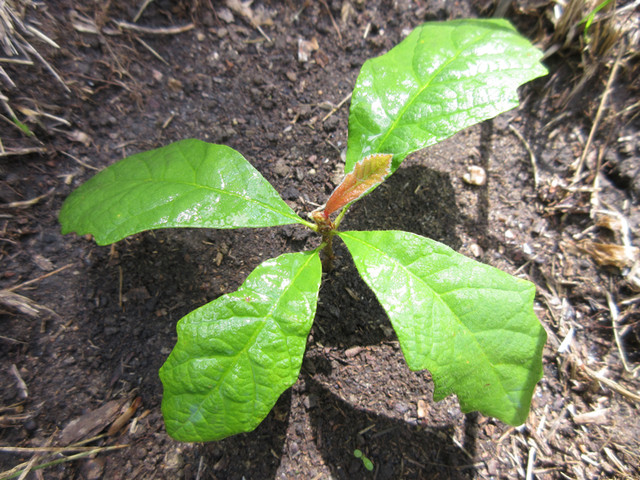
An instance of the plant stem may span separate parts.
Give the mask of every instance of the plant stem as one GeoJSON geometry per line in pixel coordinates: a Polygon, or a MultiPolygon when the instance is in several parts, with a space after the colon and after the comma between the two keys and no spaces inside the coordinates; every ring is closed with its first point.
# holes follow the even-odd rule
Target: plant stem
{"type": "Polygon", "coordinates": [[[337,229],[338,228],[342,219],[346,213],[348,208],[351,205],[349,204],[342,209],[336,218],[335,223],[334,221],[335,229],[337,229]]]}
{"type": "Polygon", "coordinates": [[[333,267],[332,262],[335,257],[333,252],[332,243],[332,238],[336,231],[336,227],[329,217],[324,211],[312,212],[312,217],[315,222],[316,232],[322,236],[322,243],[320,248],[322,248],[322,260],[323,270],[327,271],[331,271],[333,267]]]}
{"type": "Polygon", "coordinates": [[[321,258],[323,270],[327,272],[331,271],[333,268],[333,261],[335,257],[332,246],[333,233],[326,236],[326,238],[323,234],[323,240],[324,246],[321,253],[322,257],[321,258]]]}
{"type": "Polygon", "coordinates": [[[305,220],[300,217],[298,220],[301,223],[315,232],[318,232],[318,225],[316,224],[305,220]]]}

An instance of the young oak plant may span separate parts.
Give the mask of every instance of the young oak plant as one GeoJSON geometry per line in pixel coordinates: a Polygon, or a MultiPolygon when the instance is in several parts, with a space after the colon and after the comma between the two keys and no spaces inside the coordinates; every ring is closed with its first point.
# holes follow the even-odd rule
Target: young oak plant
{"type": "Polygon", "coordinates": [[[350,107],[345,177],[323,207],[312,213],[310,221],[297,215],[266,180],[238,152],[226,146],[191,139],[130,156],[110,166],[79,187],[66,200],[59,215],[63,233],[91,234],[99,245],[107,245],[144,230],[179,227],[234,228],[301,224],[322,235],[321,245],[311,251],[284,254],[259,264],[237,291],[222,296],[186,315],[177,323],[178,341],[159,373],[164,387],[162,409],[168,433],[180,441],[210,441],[255,429],[299,375],[308,336],[315,315],[322,270],[321,251],[330,259],[332,238],[337,235],[345,243],[362,278],[373,291],[391,321],[409,369],[431,371],[435,401],[455,393],[464,412],[476,410],[515,426],[525,421],[535,385],[542,376],[542,349],[547,335],[533,311],[534,285],[468,258],[431,239],[401,231],[338,231],[339,224],[349,205],[366,194],[397,169],[408,154],[438,142],[464,128],[518,106],[517,86],[547,73],[539,61],[542,55],[505,20],[469,20],[427,23],[419,27],[388,53],[365,62],[357,79],[350,107]]]}

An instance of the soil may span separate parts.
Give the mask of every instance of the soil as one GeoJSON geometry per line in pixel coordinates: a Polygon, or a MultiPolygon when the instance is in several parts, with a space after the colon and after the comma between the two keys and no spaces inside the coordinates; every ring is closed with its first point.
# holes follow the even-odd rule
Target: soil
{"type": "MultiPolygon", "coordinates": [[[[26,20],[59,45],[58,49],[34,37],[33,44],[67,84],[68,92],[43,65],[2,64],[17,86],[5,92],[36,136],[29,139],[5,121],[0,126],[4,149],[39,148],[38,153],[2,157],[0,165],[0,287],[6,293],[0,312],[0,444],[6,447],[39,447],[79,442],[103,433],[136,396],[142,401],[122,430],[87,443],[97,447],[126,445],[32,472],[25,478],[86,479],[453,478],[640,478],[639,347],[637,256],[612,262],[613,246],[604,254],[596,245],[633,243],[640,219],[639,144],[637,105],[638,79],[637,49],[620,68],[580,177],[572,186],[575,164],[585,147],[613,63],[604,60],[589,79],[576,52],[563,50],[546,60],[552,74],[522,88],[522,106],[410,157],[388,181],[350,211],[344,229],[400,229],[428,236],[472,257],[534,282],[538,288],[535,310],[550,335],[544,353],[544,377],[536,390],[528,423],[516,429],[478,414],[462,414],[454,396],[434,404],[429,373],[408,370],[383,310],[357,274],[346,249],[338,244],[336,269],[326,274],[299,381],[282,396],[271,413],[255,431],[204,445],[178,443],[165,434],[160,408],[162,389],[157,372],[176,341],[175,323],[191,310],[237,288],[259,263],[284,252],[316,247],[318,240],[301,227],[224,231],[156,231],[136,235],[109,247],[97,247],[90,239],[60,235],[57,214],[64,199],[78,185],[121,157],[191,137],[228,145],[240,151],[301,214],[323,203],[341,177],[349,102],[334,110],[350,92],[365,59],[384,53],[423,21],[489,15],[488,2],[401,1],[253,2],[254,23],[218,1],[157,0],[147,5],[136,24],[157,31],[147,33],[116,25],[119,20],[131,22],[144,2],[61,0],[36,4],[26,11],[26,20]],[[487,174],[487,184],[476,186],[462,180],[470,166],[481,166],[487,174]],[[300,40],[318,44],[305,62],[297,58],[300,40]],[[370,473],[352,453],[358,447],[375,465],[370,473]],[[588,80],[570,102],[567,95],[582,77],[588,80]],[[7,291],[17,286],[18,306],[12,306],[7,291]],[[194,27],[178,33],[165,30],[193,23],[194,27]],[[50,115],[26,114],[24,107],[50,115]]],[[[507,13],[523,34],[547,46],[552,42],[551,6],[515,4],[507,13]]],[[[31,459],[34,452],[0,450],[0,472],[31,459]]]]}

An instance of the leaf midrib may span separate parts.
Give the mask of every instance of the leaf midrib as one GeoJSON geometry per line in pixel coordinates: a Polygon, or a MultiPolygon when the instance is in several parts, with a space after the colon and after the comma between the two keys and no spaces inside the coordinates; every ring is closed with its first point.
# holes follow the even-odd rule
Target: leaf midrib
{"type": "MultiPolygon", "coordinates": [[[[378,142],[377,145],[376,151],[379,151],[385,144],[388,139],[410,107],[415,103],[417,99],[443,71],[447,67],[453,62],[458,59],[460,55],[466,51],[465,49],[458,49],[458,51],[449,59],[445,62],[437,69],[433,73],[424,85],[416,91],[416,92],[410,99],[401,109],[399,113],[387,131],[378,142]]],[[[465,48],[469,48],[476,44],[491,34],[489,30],[482,35],[478,36],[474,41],[465,46],[465,48]]],[[[421,36],[417,40],[413,53],[413,59],[415,59],[415,51],[420,40],[421,36]]],[[[417,78],[417,72],[412,71],[416,78],[417,78]]]]}
{"type": "MultiPolygon", "coordinates": [[[[261,318],[261,324],[254,332],[243,348],[234,355],[229,362],[227,367],[214,387],[205,394],[194,412],[190,414],[189,419],[183,424],[191,423],[192,418],[196,415],[199,415],[206,401],[214,394],[218,394],[220,389],[229,373],[238,363],[238,359],[247,353],[249,348],[255,344],[255,340],[259,334],[265,328],[269,318],[274,322],[282,332],[282,328],[273,316],[273,315],[286,293],[296,282],[298,278],[318,253],[317,250],[310,253],[308,258],[300,268],[287,287],[281,293],[275,301],[266,315],[261,318]]],[[[239,289],[233,294],[242,294],[243,289],[239,289]]],[[[251,366],[252,374],[253,372],[253,363],[249,362],[251,366]]],[[[171,367],[174,368],[182,364],[179,363],[171,367]]],[[[254,405],[257,396],[254,393],[254,405]]],[[[181,427],[177,430],[180,431],[185,427],[181,427]]],[[[255,387],[256,382],[252,383],[255,387]]],[[[187,362],[192,360],[188,358],[187,362]]]]}
{"type": "MultiPolygon", "coordinates": [[[[348,234],[347,232],[341,232],[339,236],[347,236],[352,239],[357,241],[378,253],[380,255],[390,259],[410,276],[416,279],[426,287],[440,303],[444,305],[461,327],[472,337],[478,348],[481,352],[487,364],[491,365],[492,369],[496,375],[494,364],[490,361],[475,335],[460,319],[451,309],[451,308],[431,286],[393,257],[371,244],[361,239],[348,234]]],[[[497,375],[504,395],[509,398],[508,391],[500,380],[500,376],[497,375]]]]}
{"type": "MultiPolygon", "coordinates": [[[[260,206],[275,213],[280,214],[289,218],[296,220],[297,223],[301,223],[299,216],[291,212],[279,210],[265,202],[256,199],[249,196],[243,195],[237,192],[229,191],[218,188],[212,186],[195,183],[153,179],[146,179],[144,180],[132,180],[128,181],[130,190],[134,190],[145,184],[156,184],[179,185],[192,187],[194,190],[197,189],[207,190],[223,196],[224,195],[241,199],[260,206]]],[[[155,206],[154,208],[164,206],[176,199],[155,206]]],[[[184,194],[183,195],[191,193],[193,190],[184,194]]],[[[128,193],[123,196],[127,196],[130,194],[128,193]]]]}

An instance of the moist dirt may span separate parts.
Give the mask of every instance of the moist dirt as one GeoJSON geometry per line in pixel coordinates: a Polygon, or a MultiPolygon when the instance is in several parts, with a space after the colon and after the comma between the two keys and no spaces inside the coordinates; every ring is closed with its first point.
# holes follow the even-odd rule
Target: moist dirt
{"type": "MultiPolygon", "coordinates": [[[[638,289],[632,270],[637,257],[606,264],[596,244],[623,245],[626,238],[637,244],[639,175],[638,116],[606,114],[577,182],[571,183],[577,159],[581,158],[610,69],[604,64],[570,103],[563,100],[580,75],[580,57],[556,54],[546,60],[551,74],[521,88],[522,107],[463,131],[440,144],[409,157],[388,181],[351,209],[343,229],[399,229],[428,236],[478,260],[536,283],[535,311],[550,335],[544,353],[544,377],[536,390],[528,422],[517,429],[478,414],[462,414],[454,396],[434,404],[429,373],[409,371],[387,317],[356,271],[348,252],[338,241],[335,268],[324,275],[318,310],[299,379],[256,430],[217,442],[189,444],[174,441],[165,433],[160,407],[162,388],[157,372],[176,341],[175,324],[187,312],[237,288],[258,264],[281,253],[316,247],[320,240],[300,226],[265,229],[156,231],[139,234],[107,247],[98,247],[88,238],[61,235],[56,214],[73,188],[122,157],[188,137],[226,144],[241,152],[302,216],[322,204],[341,178],[347,130],[349,97],[362,62],[389,50],[423,21],[486,16],[489,2],[399,1],[253,2],[244,16],[220,1],[154,1],[132,22],[145,2],[58,0],[27,9],[26,18],[60,47],[33,39],[34,45],[65,82],[66,88],[42,65],[2,64],[17,86],[4,92],[36,136],[28,138],[8,122],[0,122],[3,149],[33,148],[36,153],[0,157],[0,289],[23,297],[0,303],[0,446],[25,448],[72,445],[99,435],[85,446],[122,447],[75,459],[39,454],[33,465],[65,459],[25,478],[68,479],[319,479],[323,478],[430,479],[521,478],[557,479],[640,478],[638,394],[639,334],[638,289]],[[595,208],[627,223],[627,230],[596,222],[595,208]],[[475,186],[464,179],[472,165],[486,172],[486,182],[475,186]],[[104,435],[128,407],[132,417],[121,428],[104,435]],[[370,473],[352,453],[357,447],[374,463],[370,473]]],[[[523,34],[545,46],[553,34],[548,5],[513,8],[507,13],[523,34]]],[[[611,101],[617,112],[638,100],[637,57],[620,69],[611,101]]],[[[35,458],[34,450],[0,450],[0,472],[35,458]]]]}

